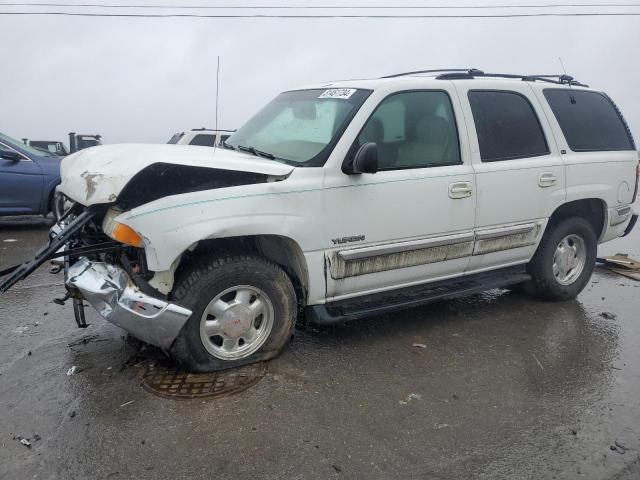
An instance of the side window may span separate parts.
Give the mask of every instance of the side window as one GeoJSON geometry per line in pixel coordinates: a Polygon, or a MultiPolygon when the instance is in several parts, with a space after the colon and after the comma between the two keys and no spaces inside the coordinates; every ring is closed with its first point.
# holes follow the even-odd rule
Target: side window
{"type": "Polygon", "coordinates": [[[470,90],[468,95],[478,138],[482,162],[498,161],[546,155],[550,152],[537,116],[530,103],[525,97],[515,92],[501,91],[479,91],[470,90]]]}
{"type": "Polygon", "coordinates": [[[621,116],[610,100],[604,95],[597,92],[563,89],[545,89],[544,94],[560,126],[570,148],[574,151],[601,151],[634,150],[634,144],[630,134],[621,116]]]}
{"type": "Polygon", "coordinates": [[[374,142],[378,145],[379,161],[379,170],[387,170],[451,165],[461,163],[457,130],[451,102],[447,93],[438,91],[414,91],[391,95],[381,102],[363,128],[358,137],[356,147],[368,142],[374,142]]]}
{"type": "Polygon", "coordinates": [[[207,134],[198,134],[190,141],[189,145],[208,146],[213,148],[215,141],[215,135],[207,134]]]}

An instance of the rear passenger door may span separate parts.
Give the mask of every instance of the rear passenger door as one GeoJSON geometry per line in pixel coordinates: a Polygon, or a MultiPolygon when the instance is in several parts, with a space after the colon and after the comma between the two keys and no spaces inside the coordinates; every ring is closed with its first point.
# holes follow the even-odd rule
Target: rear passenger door
{"type": "Polygon", "coordinates": [[[477,198],[475,229],[476,238],[473,254],[467,272],[478,271],[525,262],[531,258],[543,233],[547,218],[565,200],[565,168],[547,120],[530,87],[523,81],[521,86],[511,82],[508,89],[496,89],[496,82],[473,81],[457,85],[465,110],[465,116],[469,124],[472,164],[476,174],[477,198]]]}

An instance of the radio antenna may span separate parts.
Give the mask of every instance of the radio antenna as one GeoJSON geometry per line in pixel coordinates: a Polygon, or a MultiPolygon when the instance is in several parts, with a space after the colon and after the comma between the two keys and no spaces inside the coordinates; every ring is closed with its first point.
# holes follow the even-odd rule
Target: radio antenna
{"type": "Polygon", "coordinates": [[[558,57],[558,59],[559,61],[564,74],[567,75],[567,73],[563,62],[561,57],[558,57]]]}
{"type": "Polygon", "coordinates": [[[216,86],[215,109],[215,132],[214,151],[217,146],[218,142],[218,120],[219,88],[219,81],[220,61],[220,57],[218,54],[217,58],[216,79],[216,86]]]}

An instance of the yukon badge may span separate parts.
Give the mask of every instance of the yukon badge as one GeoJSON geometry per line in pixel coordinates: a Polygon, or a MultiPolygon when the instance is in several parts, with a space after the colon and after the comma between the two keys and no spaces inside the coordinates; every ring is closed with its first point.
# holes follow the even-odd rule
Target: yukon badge
{"type": "Polygon", "coordinates": [[[365,240],[365,235],[354,235],[356,236],[351,236],[333,239],[332,240],[333,244],[336,245],[340,244],[356,242],[365,240]]]}

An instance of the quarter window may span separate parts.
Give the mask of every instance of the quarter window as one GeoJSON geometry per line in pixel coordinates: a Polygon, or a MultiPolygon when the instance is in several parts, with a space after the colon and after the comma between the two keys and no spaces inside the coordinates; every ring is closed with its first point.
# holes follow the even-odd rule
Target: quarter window
{"type": "Polygon", "coordinates": [[[635,149],[631,136],[621,116],[612,103],[606,96],[598,92],[563,89],[545,89],[544,94],[561,128],[569,147],[574,151],[604,151],[631,150],[635,149]]]}
{"type": "Polygon", "coordinates": [[[408,168],[419,168],[449,165],[461,163],[457,130],[453,111],[449,97],[445,92],[435,91],[415,91],[395,94],[382,101],[368,120],[360,133],[356,142],[356,147],[368,142],[375,142],[378,147],[378,164],[380,170],[388,170],[408,168]]]}
{"type": "Polygon", "coordinates": [[[523,96],[515,92],[501,91],[475,91],[471,90],[468,94],[478,139],[482,162],[499,161],[545,155],[549,153],[548,146],[538,118],[529,101],[523,96]]]}

